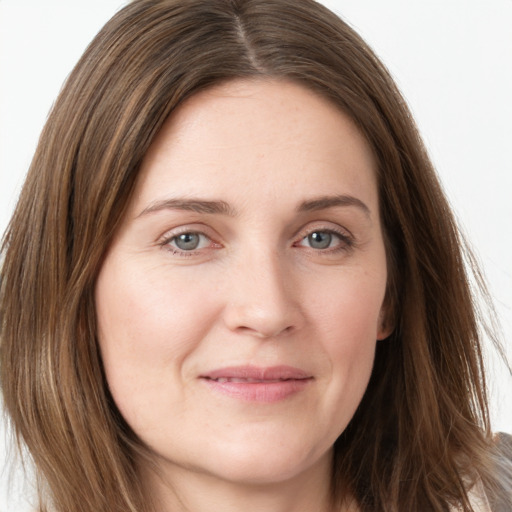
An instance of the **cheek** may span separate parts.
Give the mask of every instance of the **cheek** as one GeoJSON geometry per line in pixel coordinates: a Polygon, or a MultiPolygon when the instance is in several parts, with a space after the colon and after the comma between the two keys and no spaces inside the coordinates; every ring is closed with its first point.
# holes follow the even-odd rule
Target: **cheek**
{"type": "Polygon", "coordinates": [[[341,351],[344,347],[350,350],[359,350],[358,345],[363,344],[366,340],[372,343],[376,341],[380,331],[381,315],[386,286],[385,267],[383,271],[370,274],[358,269],[345,273],[337,279],[331,279],[321,296],[312,302],[316,311],[314,314],[318,320],[318,325],[323,325],[328,335],[328,339],[334,343],[333,350],[337,346],[341,351]]]}
{"type": "Polygon", "coordinates": [[[215,317],[215,303],[204,299],[209,297],[197,282],[192,287],[189,279],[167,279],[161,271],[157,273],[147,266],[121,264],[117,261],[107,259],[98,278],[95,293],[99,343],[107,379],[112,394],[121,412],[127,415],[127,409],[137,409],[138,397],[142,400],[150,399],[157,402],[162,390],[162,379],[179,378],[183,362],[202,340],[215,317]]]}
{"type": "Polygon", "coordinates": [[[331,282],[326,296],[328,300],[317,301],[315,305],[317,322],[317,329],[323,333],[323,348],[329,360],[331,371],[329,405],[340,417],[338,421],[343,427],[347,424],[358,405],[366,389],[372,370],[379,328],[381,307],[385,291],[385,279],[356,272],[350,276],[345,275],[342,283],[331,282]]]}
{"type": "MultiPolygon", "coordinates": [[[[127,355],[133,351],[140,351],[146,358],[155,355],[155,350],[161,350],[174,357],[173,351],[180,352],[184,346],[196,339],[198,330],[207,325],[207,318],[211,315],[212,303],[207,300],[208,296],[201,288],[200,280],[192,282],[188,279],[166,278],[165,272],[161,270],[156,271],[147,266],[127,263],[124,265],[106,260],[97,281],[95,296],[101,347],[106,350],[112,346],[121,351],[126,349],[127,355]]],[[[162,357],[160,352],[157,357],[162,357]]]]}

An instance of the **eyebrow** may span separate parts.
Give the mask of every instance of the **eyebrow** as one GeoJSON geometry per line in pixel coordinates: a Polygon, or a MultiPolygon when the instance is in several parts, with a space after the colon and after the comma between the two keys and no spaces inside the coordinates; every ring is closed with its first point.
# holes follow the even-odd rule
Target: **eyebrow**
{"type": "Polygon", "coordinates": [[[163,210],[171,209],[172,210],[181,210],[207,214],[218,214],[231,216],[235,216],[237,214],[227,202],[220,200],[207,200],[197,199],[175,198],[165,200],[154,202],[144,209],[138,216],[139,217],[151,213],[163,210]]]}
{"type": "Polygon", "coordinates": [[[348,206],[356,207],[362,210],[367,217],[371,217],[371,212],[368,206],[362,201],[354,196],[346,195],[337,195],[335,196],[325,196],[302,202],[297,209],[300,212],[308,212],[322,210],[334,207],[350,207],[348,206]]]}
{"type": "MultiPolygon", "coordinates": [[[[219,214],[233,217],[237,215],[237,211],[226,202],[221,200],[207,200],[192,198],[171,198],[154,202],[144,209],[137,217],[164,210],[179,210],[188,211],[205,214],[219,214]]],[[[298,213],[318,211],[335,207],[356,207],[363,211],[366,216],[371,217],[371,212],[367,205],[362,201],[354,196],[346,195],[338,195],[334,196],[324,196],[304,201],[297,207],[298,213]]]]}

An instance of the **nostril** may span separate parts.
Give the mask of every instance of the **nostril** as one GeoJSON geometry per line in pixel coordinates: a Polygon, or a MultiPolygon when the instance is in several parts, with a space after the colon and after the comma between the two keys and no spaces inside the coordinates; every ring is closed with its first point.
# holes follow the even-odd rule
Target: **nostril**
{"type": "Polygon", "coordinates": [[[241,334],[248,334],[256,337],[263,338],[271,338],[291,333],[294,329],[294,327],[290,325],[283,328],[280,327],[274,328],[272,326],[264,327],[266,326],[261,326],[257,328],[245,326],[240,326],[235,329],[241,334]]]}
{"type": "Polygon", "coordinates": [[[276,271],[272,274],[275,278],[269,279],[270,271],[265,282],[259,282],[248,281],[246,274],[239,275],[229,291],[230,295],[223,311],[223,321],[230,331],[262,338],[268,338],[290,334],[303,325],[305,318],[302,306],[295,293],[284,287],[284,277],[276,271]]]}

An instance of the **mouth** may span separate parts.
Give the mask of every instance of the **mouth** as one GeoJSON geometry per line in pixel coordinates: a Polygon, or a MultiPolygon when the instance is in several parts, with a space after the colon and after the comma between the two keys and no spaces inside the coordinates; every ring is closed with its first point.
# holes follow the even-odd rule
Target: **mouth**
{"type": "Polygon", "coordinates": [[[291,380],[296,380],[294,379],[264,379],[242,378],[237,378],[219,377],[221,378],[210,379],[216,382],[223,383],[227,382],[234,383],[274,383],[283,382],[291,380]]]}
{"type": "Polygon", "coordinates": [[[270,403],[288,399],[306,389],[313,380],[313,376],[300,369],[289,366],[278,366],[261,368],[252,366],[218,368],[199,377],[215,392],[244,401],[270,403]]]}

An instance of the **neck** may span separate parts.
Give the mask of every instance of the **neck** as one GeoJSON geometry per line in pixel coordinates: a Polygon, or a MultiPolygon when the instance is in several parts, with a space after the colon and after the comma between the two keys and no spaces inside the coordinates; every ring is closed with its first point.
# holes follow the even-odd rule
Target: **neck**
{"type": "Polygon", "coordinates": [[[334,507],[331,501],[330,485],[331,473],[331,457],[328,455],[303,472],[289,479],[280,482],[260,483],[226,480],[210,474],[176,466],[170,463],[162,462],[151,469],[143,469],[143,477],[156,512],[209,512],[213,510],[221,510],[225,512],[262,512],[309,512],[313,510],[320,512],[348,511],[348,508],[334,507]]]}

